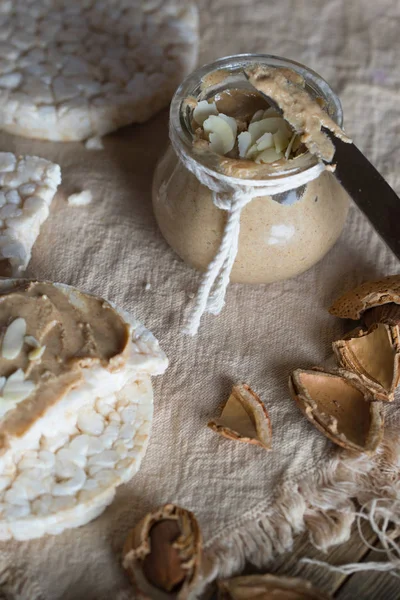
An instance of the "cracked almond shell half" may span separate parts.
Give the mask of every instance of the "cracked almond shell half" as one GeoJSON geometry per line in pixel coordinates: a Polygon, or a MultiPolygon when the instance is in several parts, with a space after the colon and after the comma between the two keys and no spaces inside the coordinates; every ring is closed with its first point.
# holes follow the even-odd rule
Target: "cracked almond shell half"
{"type": "Polygon", "coordinates": [[[300,578],[282,577],[267,574],[265,575],[254,575],[238,577],[219,582],[219,600],[329,600],[330,596],[317,589],[309,582],[300,578]]]}
{"type": "Polygon", "coordinates": [[[392,401],[394,397],[394,392],[399,382],[400,374],[400,353],[399,326],[391,326],[384,323],[376,323],[367,330],[359,328],[347,335],[344,339],[334,342],[332,346],[340,366],[357,374],[365,386],[369,388],[375,399],[385,401],[392,401]]]}
{"type": "Polygon", "coordinates": [[[375,322],[384,322],[390,325],[400,324],[400,275],[393,275],[376,281],[366,282],[342,295],[332,305],[328,311],[333,315],[341,318],[357,320],[362,317],[368,327],[375,322]]]}
{"type": "Polygon", "coordinates": [[[246,384],[239,384],[233,386],[231,394],[223,409],[220,418],[211,421],[207,424],[212,430],[228,439],[261,446],[267,450],[271,450],[272,438],[272,429],[270,419],[267,410],[257,394],[246,384]]]}
{"type": "Polygon", "coordinates": [[[146,515],[129,534],[126,540],[123,551],[123,566],[127,571],[136,590],[150,598],[157,600],[171,599],[178,600],[186,600],[194,590],[199,581],[202,567],[202,536],[196,518],[191,512],[172,504],[167,504],[159,509],[146,515]]]}
{"type": "Polygon", "coordinates": [[[371,454],[375,452],[382,438],[383,432],[383,422],[380,403],[373,401],[373,397],[370,391],[355,374],[341,369],[332,373],[319,370],[308,370],[296,369],[289,378],[289,387],[293,397],[308,420],[321,432],[333,442],[349,450],[371,454]]]}

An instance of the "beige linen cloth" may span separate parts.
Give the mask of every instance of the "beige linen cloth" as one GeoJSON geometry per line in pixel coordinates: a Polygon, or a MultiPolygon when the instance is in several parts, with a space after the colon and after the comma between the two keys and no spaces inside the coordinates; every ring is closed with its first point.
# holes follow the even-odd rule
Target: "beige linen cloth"
{"type": "MultiPolygon", "coordinates": [[[[344,232],[335,247],[317,266],[295,279],[266,286],[230,285],[226,305],[220,317],[205,316],[197,338],[181,336],[182,313],[197,285],[199,276],[179,260],[161,237],[152,214],[151,185],[153,170],[167,143],[167,110],[146,124],[127,128],[104,139],[105,151],[88,151],[79,143],[42,143],[1,134],[0,150],[40,155],[61,164],[64,181],[34,250],[28,276],[64,282],[105,297],[135,314],[159,339],[171,362],[168,372],[155,381],[155,415],[150,445],[138,476],[119,489],[115,501],[98,519],[86,526],[37,541],[0,543],[0,586],[9,599],[126,600],[135,597],[120,565],[120,553],[126,534],[147,511],[169,501],[193,510],[200,521],[207,549],[219,573],[239,572],[246,557],[260,565],[289,545],[295,532],[307,527],[320,547],[346,538],[352,518],[349,498],[358,488],[333,445],[307,422],[288,395],[287,381],[290,370],[320,364],[329,357],[331,341],[341,335],[348,325],[328,315],[327,307],[338,294],[364,280],[400,271],[400,265],[356,208],[351,209],[344,232]],[[218,415],[234,381],[247,381],[265,402],[273,423],[273,452],[225,440],[206,427],[207,420],[218,415]],[[66,202],[67,194],[89,188],[95,199],[88,207],[72,208],[66,202]]],[[[262,0],[201,0],[201,64],[224,55],[242,52],[268,52],[303,62],[327,79],[343,101],[346,130],[400,194],[399,147],[400,121],[400,46],[398,42],[400,15],[399,0],[323,0],[266,2],[262,0]]],[[[400,431],[400,410],[386,409],[387,431],[400,431]]],[[[357,465],[361,474],[372,466],[363,458],[357,465]]]]}

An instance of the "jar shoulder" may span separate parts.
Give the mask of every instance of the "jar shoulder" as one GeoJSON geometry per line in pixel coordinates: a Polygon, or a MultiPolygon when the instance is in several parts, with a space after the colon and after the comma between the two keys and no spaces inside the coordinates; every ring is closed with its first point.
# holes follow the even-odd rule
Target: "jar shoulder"
{"type": "MultiPolygon", "coordinates": [[[[306,185],[300,198],[296,198],[295,190],[287,194],[286,202],[277,203],[272,196],[256,197],[242,211],[238,253],[232,272],[232,281],[257,283],[274,281],[294,276],[307,269],[320,260],[333,245],[341,233],[349,208],[349,197],[332,173],[324,172],[320,177],[306,185]]],[[[200,183],[178,160],[172,148],[168,148],[157,167],[153,187],[153,202],[155,215],[161,231],[167,241],[183,260],[198,269],[204,270],[217,252],[222,237],[227,214],[214,206],[211,191],[200,183]]]]}

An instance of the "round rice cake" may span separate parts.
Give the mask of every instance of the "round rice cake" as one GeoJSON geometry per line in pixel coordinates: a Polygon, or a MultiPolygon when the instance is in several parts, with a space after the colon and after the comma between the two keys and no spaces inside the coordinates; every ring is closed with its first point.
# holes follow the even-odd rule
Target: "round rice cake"
{"type": "Polygon", "coordinates": [[[196,6],[187,0],[45,0],[0,0],[0,128],[10,133],[32,138],[60,141],[84,140],[103,135],[128,124],[145,121],[167,104],[181,79],[192,70],[197,59],[198,43],[198,18],[196,6]]]}
{"type": "Polygon", "coordinates": [[[65,285],[23,280],[1,280],[0,285],[0,372],[1,380],[0,415],[0,540],[11,539],[24,540],[62,532],[66,528],[81,526],[99,515],[114,498],[116,487],[132,478],[139,468],[149,440],[153,410],[153,394],[150,376],[163,373],[167,365],[167,359],[152,334],[126,312],[119,310],[104,300],[65,285]],[[60,352],[60,348],[69,344],[70,331],[82,330],[83,347],[78,339],[78,351],[60,352]],[[17,365],[26,377],[14,382],[14,389],[6,389],[17,365]],[[52,397],[48,394],[52,377],[65,387],[54,399],[56,386],[51,387],[52,397]],[[49,376],[48,366],[59,362],[61,356],[65,367],[58,373],[56,366],[49,376]],[[25,298],[28,294],[34,308],[29,316],[25,309],[25,298]],[[72,373],[74,379],[72,387],[61,378],[72,373]],[[42,323],[43,339],[39,334],[39,329],[32,331],[35,322],[42,323]],[[31,385],[24,397],[17,398],[24,385],[31,385]],[[38,314],[34,313],[38,304],[48,305],[38,314]],[[15,425],[19,418],[24,427],[18,430],[15,425]],[[42,359],[43,382],[38,376],[42,359]],[[22,334],[23,346],[15,341],[22,334]],[[62,313],[57,326],[57,308],[62,313]],[[25,320],[26,328],[21,330],[21,320],[25,320]],[[42,399],[47,394],[47,401],[43,404],[42,399]],[[112,343],[113,331],[117,332],[112,343]]]}
{"type": "Polygon", "coordinates": [[[98,517],[114,499],[117,486],[130,480],[138,470],[149,442],[153,409],[153,395],[150,376],[139,378],[113,397],[97,399],[95,406],[82,407],[76,415],[76,430],[59,437],[58,444],[52,436],[42,436],[39,447],[34,450],[26,450],[15,454],[12,459],[13,466],[12,475],[0,475],[0,486],[8,485],[0,493],[0,540],[11,539],[24,540],[37,538],[47,534],[58,534],[66,529],[81,526],[98,517]],[[102,434],[96,433],[101,428],[102,434]]]}

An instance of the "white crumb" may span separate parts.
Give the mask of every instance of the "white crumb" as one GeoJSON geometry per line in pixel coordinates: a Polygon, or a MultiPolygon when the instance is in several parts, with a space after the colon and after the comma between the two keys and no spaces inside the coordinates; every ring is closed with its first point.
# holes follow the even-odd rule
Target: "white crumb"
{"type": "Polygon", "coordinates": [[[91,203],[93,199],[92,192],[89,190],[83,190],[82,192],[76,193],[73,194],[69,196],[67,200],[69,205],[72,206],[85,206],[91,203]]]}
{"type": "Polygon", "coordinates": [[[99,136],[95,136],[86,140],[85,145],[86,149],[91,150],[103,150],[104,148],[103,141],[102,143],[102,138],[99,136]]]}
{"type": "Polygon", "coordinates": [[[145,290],[148,291],[151,289],[151,284],[148,282],[147,282],[144,287],[145,287],[145,290]]]}
{"type": "Polygon", "coordinates": [[[191,299],[193,299],[195,296],[196,295],[192,292],[187,292],[187,296],[191,299]]]}

